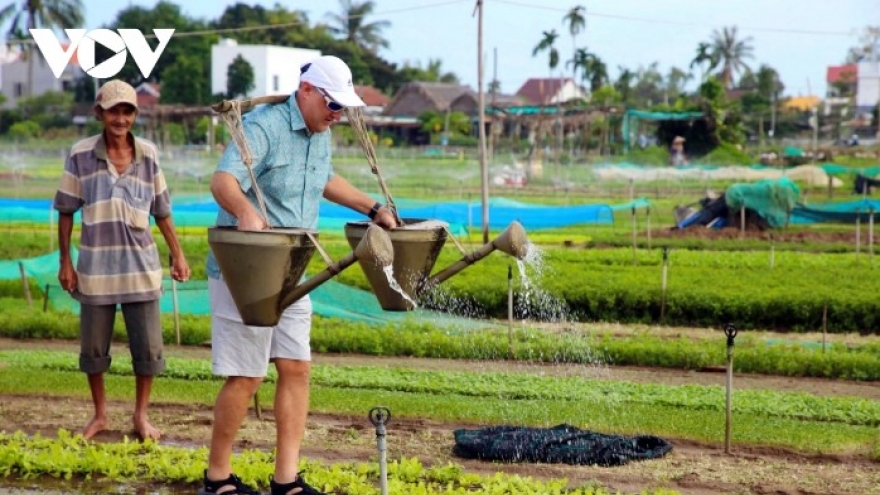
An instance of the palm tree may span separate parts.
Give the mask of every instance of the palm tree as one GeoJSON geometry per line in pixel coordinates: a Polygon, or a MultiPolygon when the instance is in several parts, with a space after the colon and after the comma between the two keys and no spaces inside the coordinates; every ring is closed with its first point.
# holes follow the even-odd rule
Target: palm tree
{"type": "MultiPolygon", "coordinates": [[[[562,18],[563,24],[567,25],[572,38],[573,53],[576,53],[576,35],[586,28],[585,7],[579,5],[570,9],[566,15],[562,18]]],[[[576,71],[576,67],[572,67],[572,76],[576,71]]]]}
{"type": "MultiPolygon", "coordinates": [[[[79,27],[84,23],[83,14],[83,6],[80,0],[19,0],[9,3],[0,10],[0,25],[11,18],[11,22],[5,36],[8,39],[24,40],[29,38],[28,30],[36,28],[61,29],[79,27]]],[[[28,60],[28,96],[33,96],[33,58],[32,53],[35,45],[31,43],[21,43],[20,46],[28,60]]]]}
{"type": "Polygon", "coordinates": [[[567,61],[566,65],[571,68],[574,75],[580,70],[581,74],[581,81],[586,82],[588,81],[588,75],[587,68],[590,62],[590,58],[591,54],[587,48],[579,48],[575,50],[573,58],[567,61]]]}
{"type": "Polygon", "coordinates": [[[752,58],[751,36],[741,40],[737,39],[737,26],[725,27],[721,31],[715,30],[712,36],[712,50],[718,61],[722,66],[721,77],[721,81],[725,89],[729,89],[732,85],[734,73],[742,71],[748,67],[745,63],[743,59],[752,58]]]}
{"type": "Polygon", "coordinates": [[[633,81],[636,77],[636,74],[629,69],[622,66],[618,66],[619,73],[618,78],[614,84],[614,87],[621,96],[621,102],[629,105],[633,90],[632,85],[633,81]]]}
{"type": "Polygon", "coordinates": [[[340,0],[340,14],[326,13],[334,24],[327,27],[333,34],[342,35],[348,41],[356,44],[374,53],[380,48],[388,48],[389,42],[381,36],[381,31],[390,26],[390,21],[365,22],[365,18],[374,12],[375,2],[368,0],[357,2],[353,0],[340,0]]]}
{"type": "Polygon", "coordinates": [[[589,82],[590,92],[594,92],[607,83],[608,79],[607,66],[596,54],[590,52],[585,48],[581,48],[576,50],[574,58],[566,63],[572,67],[574,71],[581,70],[581,80],[585,82],[589,82]]]}
{"type": "Polygon", "coordinates": [[[607,70],[607,65],[595,54],[591,53],[588,58],[585,76],[589,79],[591,92],[595,92],[607,83],[609,78],[607,70]]]}
{"type": "Polygon", "coordinates": [[[714,69],[717,65],[719,61],[716,57],[715,53],[712,49],[712,45],[706,42],[700,42],[697,47],[697,54],[688,67],[692,69],[697,64],[701,69],[701,75],[700,82],[704,82],[706,73],[714,69]],[[704,63],[708,63],[708,68],[704,67],[704,63]]]}
{"type": "MultiPolygon", "coordinates": [[[[544,51],[548,51],[548,62],[551,78],[552,76],[552,71],[559,65],[559,53],[554,44],[559,35],[555,29],[550,31],[543,31],[543,38],[533,50],[533,57],[544,51]]],[[[546,95],[542,92],[542,100],[546,99],[546,95]]]]}

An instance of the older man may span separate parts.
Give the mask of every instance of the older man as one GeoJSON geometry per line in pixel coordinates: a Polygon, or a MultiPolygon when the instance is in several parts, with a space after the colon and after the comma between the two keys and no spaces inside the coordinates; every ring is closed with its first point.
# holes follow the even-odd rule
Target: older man
{"type": "Polygon", "coordinates": [[[54,206],[59,212],[58,230],[60,251],[59,281],[63,289],[69,291],[80,303],[80,369],[87,374],[95,410],[94,416],[83,430],[83,437],[90,438],[106,428],[108,423],[103,373],[111,366],[110,348],[117,305],[121,305],[136,378],[136,396],[133,423],[135,432],[144,439],[159,439],[161,432],[148,422],[147,411],[153,377],[165,369],[159,301],[162,287],[162,269],[156,245],[151,234],[149,218],[152,214],[168,246],[172,257],[171,275],[175,280],[186,281],[191,274],[172,222],[170,197],[153,143],[133,135],[131,131],[139,111],[135,89],[120,79],[104,83],[98,92],[94,108],[96,117],[103,125],[103,132],[74,144],[66,161],[61,183],[54,200],[54,206]],[[69,255],[74,213],[82,209],[82,225],[78,264],[75,270],[69,255]]]}

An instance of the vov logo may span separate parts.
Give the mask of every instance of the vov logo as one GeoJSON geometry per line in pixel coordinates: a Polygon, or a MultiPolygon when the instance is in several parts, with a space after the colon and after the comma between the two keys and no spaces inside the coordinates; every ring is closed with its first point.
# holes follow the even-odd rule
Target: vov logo
{"type": "Polygon", "coordinates": [[[36,44],[56,78],[59,78],[75,53],[82,69],[92,77],[102,79],[111,78],[120,72],[124,66],[129,52],[144,78],[148,78],[172,36],[174,29],[152,29],[159,43],[155,50],[152,50],[141,31],[136,29],[119,29],[118,33],[108,29],[97,29],[89,31],[82,29],[64,29],[70,42],[66,50],[62,47],[62,43],[51,29],[29,29],[36,44]],[[97,66],[95,64],[95,43],[101,44],[115,54],[97,66]]]}

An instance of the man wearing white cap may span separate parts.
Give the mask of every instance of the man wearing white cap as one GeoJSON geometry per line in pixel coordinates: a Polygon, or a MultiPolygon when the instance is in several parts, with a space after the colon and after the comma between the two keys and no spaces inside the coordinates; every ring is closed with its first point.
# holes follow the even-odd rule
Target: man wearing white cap
{"type": "MultiPolygon", "coordinates": [[[[354,90],[351,71],[343,61],[334,56],[322,56],[302,66],[299,87],[286,102],[261,106],[245,116],[243,131],[253,158],[251,167],[266,208],[269,226],[260,213],[256,193],[238,147],[233,143],[227,148],[212,179],[211,190],[221,208],[217,220],[217,226],[235,226],[240,230],[261,230],[268,227],[317,229],[319,201],[322,197],[361,212],[386,229],[396,227],[395,214],[332,171],[330,126],[340,120],[344,107],[365,106],[354,90]]],[[[275,327],[247,327],[242,321],[213,256],[209,255],[207,270],[212,310],[212,366],[214,374],[227,377],[214,405],[214,419],[208,466],[200,494],[259,494],[232,473],[231,458],[234,441],[252,399],[268,370],[269,361],[274,362],[278,374],[274,407],[276,423],[276,463],[270,485],[271,495],[321,495],[298,474],[299,452],[307,418],[309,389],[311,304],[307,295],[286,309],[275,327]]]]}

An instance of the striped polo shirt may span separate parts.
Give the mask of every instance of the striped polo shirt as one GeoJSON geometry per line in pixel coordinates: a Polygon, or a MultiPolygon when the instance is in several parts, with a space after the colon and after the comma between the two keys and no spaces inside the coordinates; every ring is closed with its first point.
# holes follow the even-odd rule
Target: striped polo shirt
{"type": "Polygon", "coordinates": [[[102,134],[84,139],[73,146],[66,161],[61,183],[54,200],[54,207],[61,213],[72,214],[82,208],[82,225],[77,268],[78,286],[73,296],[82,303],[99,305],[156,300],[161,296],[162,269],[157,248],[150,230],[150,215],[160,218],[171,215],[170,195],[163,175],[159,167],[157,148],[149,141],[134,136],[135,159],[121,175],[108,160],[106,144],[102,134]]]}
{"type": "MultiPolygon", "coordinates": [[[[242,126],[253,160],[251,167],[256,178],[266,207],[271,228],[290,228],[317,229],[320,202],[326,185],[333,175],[331,163],[331,131],[309,134],[294,94],[286,102],[260,106],[244,116],[242,126]]],[[[227,173],[235,177],[245,195],[256,211],[260,212],[259,203],[247,168],[235,143],[231,142],[225,151],[217,167],[217,172],[227,173]]],[[[232,214],[220,208],[217,218],[217,226],[236,226],[238,221],[232,214]]],[[[209,253],[206,271],[209,278],[220,278],[219,267],[212,253],[209,253]]]]}

